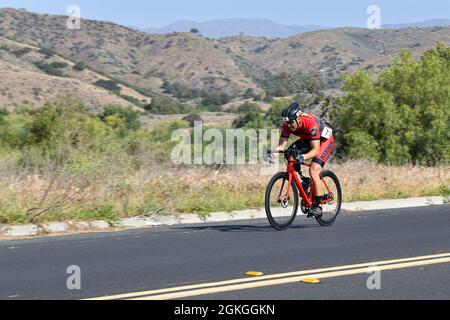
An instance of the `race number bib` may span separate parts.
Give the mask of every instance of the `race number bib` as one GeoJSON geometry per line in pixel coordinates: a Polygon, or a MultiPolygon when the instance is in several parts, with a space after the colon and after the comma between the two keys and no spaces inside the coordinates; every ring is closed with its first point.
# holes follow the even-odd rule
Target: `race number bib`
{"type": "Polygon", "coordinates": [[[322,133],[321,137],[325,139],[329,139],[332,135],[333,134],[333,130],[330,128],[329,127],[325,127],[322,133]]]}

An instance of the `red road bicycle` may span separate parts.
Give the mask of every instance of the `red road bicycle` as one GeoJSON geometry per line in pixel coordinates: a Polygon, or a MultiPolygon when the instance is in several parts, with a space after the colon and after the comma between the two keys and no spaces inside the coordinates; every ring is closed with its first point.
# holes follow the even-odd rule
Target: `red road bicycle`
{"type": "MultiPolygon", "coordinates": [[[[297,216],[299,204],[299,192],[301,199],[301,210],[309,219],[314,217],[311,211],[313,205],[314,189],[314,182],[311,178],[306,177],[302,174],[301,165],[297,161],[293,155],[283,151],[276,151],[264,150],[266,162],[273,163],[273,154],[284,154],[287,164],[287,168],[286,172],[279,172],[272,178],[268,185],[265,198],[265,208],[268,219],[273,228],[277,230],[285,230],[291,226],[297,216]]],[[[318,223],[322,226],[331,226],[335,221],[341,210],[342,198],[342,192],[340,183],[338,178],[332,171],[324,170],[321,174],[322,189],[326,192],[322,200],[323,215],[320,217],[315,217],[318,223]]],[[[311,164],[304,163],[303,166],[310,167],[311,164]]]]}

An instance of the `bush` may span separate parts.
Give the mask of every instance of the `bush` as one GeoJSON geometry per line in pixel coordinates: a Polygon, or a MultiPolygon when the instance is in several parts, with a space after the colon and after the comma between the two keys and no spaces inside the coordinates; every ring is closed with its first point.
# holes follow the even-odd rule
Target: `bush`
{"type": "Polygon", "coordinates": [[[32,49],[28,47],[24,47],[26,48],[23,48],[16,50],[12,52],[16,57],[21,57],[28,53],[29,53],[33,50],[32,49]]]}
{"type": "Polygon", "coordinates": [[[42,48],[38,51],[42,54],[47,56],[45,57],[47,58],[51,57],[56,54],[55,53],[53,50],[47,48],[42,48]]]}
{"type": "Polygon", "coordinates": [[[110,165],[116,164],[124,170],[128,170],[129,164],[139,159],[128,158],[127,151],[139,149],[139,145],[149,144],[148,137],[138,134],[140,128],[139,113],[129,108],[123,108],[116,106],[109,106],[97,117],[88,113],[84,104],[74,97],[66,96],[59,99],[48,101],[43,108],[35,110],[25,109],[2,116],[4,121],[0,121],[0,147],[21,151],[18,163],[18,167],[35,167],[39,168],[49,162],[55,165],[68,166],[77,171],[96,170],[102,170],[99,160],[108,158],[106,162],[110,165]],[[129,137],[133,137],[133,146],[130,150],[130,142],[129,137]]]}
{"type": "Polygon", "coordinates": [[[261,94],[257,94],[253,97],[253,101],[263,101],[263,95],[261,94]]]}
{"type": "Polygon", "coordinates": [[[263,101],[267,103],[272,103],[274,100],[273,96],[266,92],[265,96],[264,97],[263,101]]]}
{"type": "Polygon", "coordinates": [[[166,80],[165,80],[162,86],[163,90],[164,88],[164,93],[170,94],[180,99],[193,99],[201,97],[205,94],[199,90],[189,88],[181,84],[177,83],[172,83],[166,80]]]}
{"type": "Polygon", "coordinates": [[[68,65],[67,63],[61,62],[53,62],[49,65],[53,68],[56,69],[66,68],[68,65]]]}
{"type": "Polygon", "coordinates": [[[231,97],[224,93],[220,94],[211,94],[206,96],[202,99],[201,104],[206,107],[209,111],[214,112],[220,111],[222,106],[227,103],[231,101],[231,97]]]}
{"type": "Polygon", "coordinates": [[[342,133],[336,136],[341,148],[337,151],[347,157],[366,157],[384,162],[396,164],[402,164],[409,161],[430,165],[450,163],[450,146],[449,142],[450,122],[450,95],[444,94],[450,87],[450,48],[440,43],[436,48],[425,52],[419,62],[415,61],[410,53],[406,51],[395,61],[394,65],[380,74],[377,80],[373,80],[369,74],[363,71],[344,78],[344,89],[347,95],[337,101],[340,108],[334,109],[333,116],[338,124],[342,133]]]}
{"type": "Polygon", "coordinates": [[[99,80],[95,82],[96,87],[97,86],[100,87],[112,92],[119,94],[121,90],[121,88],[116,80],[99,80]]]}
{"type": "Polygon", "coordinates": [[[150,132],[149,137],[152,144],[152,152],[157,153],[156,160],[166,163],[170,157],[171,152],[174,146],[178,145],[178,142],[172,142],[172,135],[175,130],[180,129],[189,129],[190,125],[185,121],[173,121],[169,122],[164,122],[159,124],[150,132]]]}
{"type": "Polygon", "coordinates": [[[253,112],[251,111],[241,116],[233,122],[233,128],[243,128],[266,129],[270,129],[277,128],[281,126],[281,115],[284,108],[288,105],[288,101],[284,100],[279,100],[273,102],[270,109],[264,114],[260,112],[253,112]]]}
{"type": "Polygon", "coordinates": [[[35,62],[34,65],[43,71],[47,74],[54,76],[62,77],[64,76],[61,70],[58,70],[69,66],[65,63],[58,62],[54,62],[49,64],[41,62],[35,62]]]}
{"type": "Polygon", "coordinates": [[[203,122],[203,121],[202,117],[198,114],[191,114],[181,119],[189,123],[191,127],[194,127],[195,122],[203,122]]]}
{"type": "Polygon", "coordinates": [[[185,109],[183,105],[182,105],[176,101],[170,98],[162,96],[155,96],[150,104],[144,107],[144,109],[150,113],[155,114],[160,114],[164,115],[171,114],[176,114],[183,113],[185,109]]]}
{"type": "Polygon", "coordinates": [[[86,67],[85,63],[83,62],[79,62],[73,66],[73,69],[77,71],[84,71],[86,67]]]}
{"type": "MultiPolygon", "coordinates": [[[[140,121],[140,113],[129,108],[125,108],[118,106],[111,105],[105,108],[105,110],[99,116],[100,119],[107,123],[109,118],[111,122],[112,117],[115,117],[121,120],[120,123],[126,130],[131,130],[135,131],[140,129],[141,126],[140,121]]],[[[115,127],[120,127],[119,125],[115,127]]]]}
{"type": "Polygon", "coordinates": [[[140,100],[134,97],[126,95],[120,95],[120,97],[126,100],[134,105],[141,107],[143,105],[140,100]]]}
{"type": "Polygon", "coordinates": [[[262,110],[258,104],[246,102],[247,103],[244,103],[237,108],[237,112],[240,113],[257,112],[262,112],[262,110]]]}
{"type": "Polygon", "coordinates": [[[253,89],[249,88],[244,92],[243,97],[245,99],[251,99],[255,97],[255,93],[254,93],[253,89]]]}
{"type": "Polygon", "coordinates": [[[0,117],[2,116],[6,116],[10,114],[10,113],[7,109],[3,108],[0,108],[0,117]]]}

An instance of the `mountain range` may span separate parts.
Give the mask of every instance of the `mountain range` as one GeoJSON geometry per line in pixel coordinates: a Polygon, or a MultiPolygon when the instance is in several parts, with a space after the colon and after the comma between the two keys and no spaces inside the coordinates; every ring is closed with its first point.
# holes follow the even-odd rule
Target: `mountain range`
{"type": "MultiPolygon", "coordinates": [[[[331,27],[316,25],[284,25],[265,19],[244,19],[228,19],[212,20],[204,22],[199,22],[184,20],[176,21],[161,28],[146,28],[143,29],[135,28],[150,33],[162,34],[174,32],[188,32],[192,29],[197,29],[200,33],[206,37],[216,39],[241,35],[245,35],[258,37],[277,38],[283,38],[296,35],[302,33],[319,30],[331,29],[331,27]]],[[[434,19],[413,23],[386,24],[381,27],[384,29],[396,29],[420,27],[442,27],[450,25],[450,19],[434,19]]]]}
{"type": "Polygon", "coordinates": [[[245,35],[257,37],[278,38],[283,38],[302,33],[323,29],[328,29],[327,27],[315,25],[284,25],[265,19],[224,19],[220,20],[213,20],[205,22],[198,22],[183,20],[175,22],[161,28],[154,28],[142,29],[142,31],[159,34],[163,34],[173,32],[188,32],[192,29],[198,29],[203,36],[215,39],[241,35],[245,35]]]}

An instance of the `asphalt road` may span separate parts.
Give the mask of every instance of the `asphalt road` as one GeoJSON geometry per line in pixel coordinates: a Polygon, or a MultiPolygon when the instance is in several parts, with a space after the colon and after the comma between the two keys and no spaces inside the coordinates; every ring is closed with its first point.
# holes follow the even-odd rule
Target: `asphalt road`
{"type": "Polygon", "coordinates": [[[108,233],[103,233],[0,242],[0,299],[74,299],[108,297],[126,293],[122,298],[219,299],[249,299],[256,300],[299,299],[450,299],[450,205],[419,208],[342,214],[333,227],[322,228],[313,220],[301,216],[290,230],[283,232],[274,231],[265,220],[259,220],[202,225],[184,225],[108,233]],[[67,268],[74,265],[80,267],[80,290],[68,290],[67,285],[67,268]],[[366,269],[371,265],[384,266],[375,282],[380,289],[369,290],[366,283],[371,275],[366,269]],[[321,284],[307,284],[299,282],[298,275],[312,275],[321,280],[321,284]],[[270,278],[253,278],[245,276],[246,271],[260,271],[270,278]],[[158,290],[184,286],[192,286],[175,290],[182,295],[166,296],[171,290],[158,290]]]}

